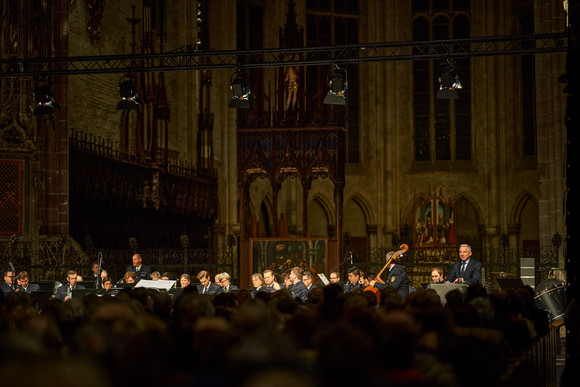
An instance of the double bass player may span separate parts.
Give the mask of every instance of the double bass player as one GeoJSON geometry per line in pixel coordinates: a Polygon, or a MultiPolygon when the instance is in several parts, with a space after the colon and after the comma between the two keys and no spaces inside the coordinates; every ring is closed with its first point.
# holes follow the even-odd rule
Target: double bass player
{"type": "Polygon", "coordinates": [[[387,263],[383,269],[369,284],[374,287],[382,291],[387,286],[393,287],[404,300],[409,295],[409,280],[405,271],[401,265],[398,262],[399,257],[408,250],[408,245],[403,244],[398,252],[391,252],[387,253],[386,258],[387,263]],[[389,270],[385,281],[381,280],[381,275],[384,270],[389,270]]]}

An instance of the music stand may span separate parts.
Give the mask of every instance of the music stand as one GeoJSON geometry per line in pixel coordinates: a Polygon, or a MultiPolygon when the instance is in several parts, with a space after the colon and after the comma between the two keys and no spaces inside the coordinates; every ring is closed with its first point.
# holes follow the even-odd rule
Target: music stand
{"type": "Polygon", "coordinates": [[[326,274],[318,274],[318,276],[325,286],[330,284],[330,282],[325,275],[326,274]]]}
{"type": "Polygon", "coordinates": [[[169,291],[175,284],[177,280],[149,280],[141,279],[135,286],[135,288],[147,288],[161,290],[169,291]]]}
{"type": "Polygon", "coordinates": [[[41,310],[44,308],[48,301],[52,296],[54,292],[52,291],[41,291],[43,290],[39,291],[29,293],[29,294],[31,298],[32,304],[36,309],[41,310]]]}
{"type": "Polygon", "coordinates": [[[30,282],[33,284],[37,284],[40,288],[40,292],[41,291],[51,292],[54,293],[57,287],[57,285],[56,287],[57,281],[51,280],[53,281],[48,280],[50,281],[34,281],[30,282]]]}
{"type": "Polygon", "coordinates": [[[74,298],[83,299],[86,295],[91,294],[97,294],[97,289],[75,289],[73,290],[72,291],[72,298],[74,298]]]}

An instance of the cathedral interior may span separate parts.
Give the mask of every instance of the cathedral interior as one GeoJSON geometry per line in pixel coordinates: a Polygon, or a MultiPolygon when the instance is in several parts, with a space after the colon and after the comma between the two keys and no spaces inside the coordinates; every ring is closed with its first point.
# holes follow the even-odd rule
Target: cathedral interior
{"type": "Polygon", "coordinates": [[[297,264],[325,273],[351,259],[367,271],[379,271],[386,253],[405,243],[411,247],[405,260],[417,285],[425,281],[426,268],[436,262],[446,265],[455,261],[458,244],[467,243],[484,263],[486,281],[492,286],[497,276],[520,275],[522,258],[533,258],[533,286],[549,275],[564,276],[568,247],[567,198],[567,125],[575,121],[567,109],[575,75],[567,70],[569,15],[559,0],[525,0],[476,2],[467,0],[366,1],[348,0],[250,0],[224,1],[98,0],[46,1],[2,0],[0,135],[0,233],[3,261],[10,260],[44,278],[62,276],[71,266],[83,272],[101,251],[112,271],[128,262],[131,251],[143,251],[150,264],[178,272],[195,272],[204,267],[231,272],[237,283],[248,286],[250,274],[270,267],[280,271],[297,264]]]}

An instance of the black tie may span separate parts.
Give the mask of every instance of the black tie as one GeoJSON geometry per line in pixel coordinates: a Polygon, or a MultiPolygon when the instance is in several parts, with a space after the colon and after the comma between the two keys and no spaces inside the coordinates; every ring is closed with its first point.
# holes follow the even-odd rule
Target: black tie
{"type": "Polygon", "coordinates": [[[463,262],[461,267],[460,274],[462,276],[464,274],[466,266],[466,262],[463,262]]]}

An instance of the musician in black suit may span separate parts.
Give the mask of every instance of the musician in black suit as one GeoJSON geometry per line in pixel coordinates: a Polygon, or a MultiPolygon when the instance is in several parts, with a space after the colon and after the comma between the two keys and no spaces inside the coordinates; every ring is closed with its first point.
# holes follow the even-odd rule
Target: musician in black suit
{"type": "Polygon", "coordinates": [[[308,291],[309,294],[314,287],[314,286],[312,278],[312,273],[308,271],[304,271],[302,277],[302,281],[306,287],[308,291]]]}
{"type": "Polygon", "coordinates": [[[30,293],[40,291],[40,286],[36,284],[30,284],[28,273],[25,271],[23,271],[19,273],[17,277],[18,285],[17,291],[28,293],[30,293]]]}
{"type": "Polygon", "coordinates": [[[343,281],[341,281],[339,271],[335,270],[335,271],[330,272],[329,277],[329,282],[332,284],[337,284],[344,290],[345,285],[343,281]]]}
{"type": "Polygon", "coordinates": [[[200,282],[200,285],[198,285],[198,293],[201,294],[212,295],[216,295],[220,292],[221,288],[219,285],[211,282],[209,272],[203,270],[198,273],[197,277],[200,282]]]}
{"type": "Polygon", "coordinates": [[[190,285],[191,281],[191,278],[189,274],[185,273],[183,273],[180,277],[180,287],[183,289],[190,285]]]}
{"type": "MultiPolygon", "coordinates": [[[[409,280],[407,275],[403,267],[396,260],[392,260],[387,266],[388,272],[387,277],[384,284],[380,283],[375,280],[370,281],[369,284],[373,286],[382,291],[386,286],[390,286],[397,290],[397,293],[404,299],[408,296],[409,292],[409,280]]],[[[389,252],[386,256],[387,263],[390,261],[395,252],[389,252]]]]}
{"type": "Polygon", "coordinates": [[[364,282],[362,282],[361,277],[361,273],[359,268],[355,266],[352,266],[348,271],[348,283],[346,283],[344,287],[344,291],[348,293],[352,292],[357,289],[363,289],[363,286],[364,282]]]}
{"type": "Polygon", "coordinates": [[[99,277],[100,273],[99,272],[99,265],[97,262],[93,262],[91,266],[91,272],[86,279],[89,280],[93,280],[95,281],[100,278],[99,277]]]}
{"type": "Polygon", "coordinates": [[[102,279],[102,289],[100,289],[99,293],[108,295],[112,296],[116,296],[118,294],[118,290],[114,289],[113,288],[113,281],[110,277],[106,277],[102,279]]]}
{"type": "Polygon", "coordinates": [[[57,289],[55,296],[58,299],[62,301],[67,301],[72,298],[73,294],[73,290],[82,289],[86,288],[82,285],[77,283],[77,272],[73,270],[69,270],[67,274],[67,279],[68,283],[61,286],[57,289]]]}
{"type": "Polygon", "coordinates": [[[15,290],[14,282],[15,272],[11,270],[6,270],[4,274],[4,282],[0,284],[0,287],[5,296],[9,294],[11,292],[15,290]]]}
{"type": "Polygon", "coordinates": [[[132,257],[132,265],[127,266],[126,272],[135,272],[137,279],[136,283],[141,279],[145,279],[149,280],[151,276],[152,270],[148,265],[142,265],[142,258],[140,254],[134,254],[132,257]]]}
{"type": "Polygon", "coordinates": [[[276,279],[274,275],[273,271],[268,269],[263,272],[263,278],[265,287],[268,292],[272,293],[282,288],[280,284],[276,282],[276,279]]]}
{"type": "Polygon", "coordinates": [[[257,293],[259,292],[272,293],[265,286],[264,278],[261,273],[253,273],[251,277],[251,281],[254,288],[251,292],[252,299],[253,298],[255,298],[257,293]]]}
{"type": "Polygon", "coordinates": [[[459,254],[460,260],[453,265],[446,283],[459,283],[472,284],[480,281],[481,274],[481,263],[471,258],[472,252],[471,247],[465,243],[459,246],[459,254]]]}
{"type": "Polygon", "coordinates": [[[302,302],[306,302],[308,298],[308,290],[302,280],[303,270],[299,267],[295,267],[290,271],[289,278],[292,283],[290,290],[294,299],[299,300],[302,302]]]}
{"type": "Polygon", "coordinates": [[[231,283],[231,277],[228,273],[224,272],[219,274],[218,273],[219,284],[221,285],[221,289],[220,293],[224,293],[237,292],[241,289],[235,285],[231,283]]]}

